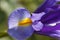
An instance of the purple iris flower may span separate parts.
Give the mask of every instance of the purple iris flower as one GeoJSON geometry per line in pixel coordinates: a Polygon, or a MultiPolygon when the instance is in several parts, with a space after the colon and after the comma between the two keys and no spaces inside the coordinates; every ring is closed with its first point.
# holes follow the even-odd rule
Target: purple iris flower
{"type": "Polygon", "coordinates": [[[58,4],[56,3],[60,1],[60,0],[44,0],[44,3],[40,6],[38,7],[36,11],[34,11],[31,15],[30,12],[28,10],[22,7],[23,8],[19,8],[13,11],[9,17],[8,20],[8,27],[9,25],[8,30],[8,34],[10,35],[17,40],[25,40],[30,37],[33,33],[36,33],[42,35],[46,35],[52,37],[60,38],[60,4],[58,4]]]}

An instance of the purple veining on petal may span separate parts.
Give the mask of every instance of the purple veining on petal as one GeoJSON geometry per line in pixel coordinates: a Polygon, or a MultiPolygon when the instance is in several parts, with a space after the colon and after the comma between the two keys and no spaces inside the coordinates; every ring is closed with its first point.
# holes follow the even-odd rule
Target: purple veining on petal
{"type": "Polygon", "coordinates": [[[44,0],[44,3],[40,6],[37,8],[38,9],[33,12],[36,13],[45,12],[45,9],[48,8],[49,8],[56,4],[57,1],[55,0],[44,0]]]}
{"type": "Polygon", "coordinates": [[[8,20],[9,24],[8,22],[9,28],[17,26],[17,23],[21,20],[27,17],[29,17],[27,18],[31,17],[30,12],[28,11],[24,8],[18,8],[12,12],[9,17],[8,20]],[[12,24],[12,22],[13,22],[13,23],[12,24]]]}
{"type": "Polygon", "coordinates": [[[35,21],[32,25],[32,26],[35,31],[39,31],[43,28],[43,24],[39,21],[35,24],[35,21]]]}
{"type": "Polygon", "coordinates": [[[38,14],[36,13],[32,13],[31,19],[32,21],[33,22],[37,20],[40,20],[41,19],[43,15],[47,14],[43,12],[38,14]]]}
{"type": "MultiPolygon", "coordinates": [[[[58,34],[59,36],[60,34],[55,32],[57,31],[55,30],[60,30],[60,24],[58,24],[55,26],[48,26],[44,24],[48,24],[53,23],[59,21],[60,21],[60,4],[56,4],[57,0],[47,0],[40,6],[39,7],[34,13],[39,13],[43,12],[47,13],[43,16],[42,17],[40,21],[45,25],[43,26],[42,30],[38,31],[35,31],[36,33],[49,36],[52,34],[56,34],[55,37],[57,34],[57,37],[59,37],[58,34]]],[[[52,36],[54,37],[54,35],[52,36]]]]}
{"type": "Polygon", "coordinates": [[[32,24],[33,29],[36,31],[38,31],[42,29],[43,28],[43,24],[39,21],[43,15],[47,14],[43,12],[38,14],[36,13],[37,14],[33,13],[32,14],[31,19],[33,23],[32,24]]]}
{"type": "Polygon", "coordinates": [[[60,21],[60,4],[58,5],[54,5],[56,6],[51,7],[51,11],[50,11],[42,17],[41,21],[43,22],[41,23],[47,24],[55,22],[60,21]]]}
{"type": "Polygon", "coordinates": [[[56,30],[54,34],[50,34],[50,36],[60,38],[60,30],[56,30]]]}
{"type": "Polygon", "coordinates": [[[24,40],[31,36],[33,34],[34,30],[32,27],[32,25],[26,26],[28,27],[23,27],[18,25],[19,21],[20,21],[25,18],[30,18],[31,16],[29,11],[24,8],[19,8],[15,10],[14,10],[10,16],[9,15],[8,24],[8,34],[14,38],[16,38],[18,40],[24,40]]]}
{"type": "MultiPolygon", "coordinates": [[[[37,32],[36,30],[36,33],[44,35],[51,36],[51,34],[57,34],[58,35],[59,34],[60,36],[60,33],[57,33],[56,30],[60,30],[60,24],[55,25],[57,26],[49,26],[45,25],[42,30],[41,30],[37,32]]],[[[52,35],[52,37],[53,37],[53,36],[52,35]]]]}
{"type": "Polygon", "coordinates": [[[51,11],[60,9],[60,4],[57,4],[49,8],[46,8],[45,11],[47,13],[51,11]]]}

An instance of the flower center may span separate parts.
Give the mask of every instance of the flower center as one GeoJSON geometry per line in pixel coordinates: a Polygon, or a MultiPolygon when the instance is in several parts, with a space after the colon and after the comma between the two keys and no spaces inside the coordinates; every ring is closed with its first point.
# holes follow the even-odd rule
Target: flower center
{"type": "Polygon", "coordinates": [[[26,18],[24,19],[20,21],[19,20],[18,26],[23,26],[24,27],[28,26],[32,24],[32,20],[30,18],[26,18]]]}

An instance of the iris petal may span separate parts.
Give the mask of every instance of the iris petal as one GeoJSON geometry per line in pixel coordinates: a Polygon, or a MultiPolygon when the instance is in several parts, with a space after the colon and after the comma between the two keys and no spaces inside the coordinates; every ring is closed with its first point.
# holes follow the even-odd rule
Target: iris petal
{"type": "Polygon", "coordinates": [[[45,24],[48,24],[53,23],[59,21],[60,21],[60,5],[56,5],[50,8],[53,10],[51,10],[46,14],[42,17],[41,21],[45,24]]]}
{"type": "Polygon", "coordinates": [[[50,34],[50,36],[60,38],[60,30],[56,30],[55,33],[56,34],[50,34]]]}
{"type": "Polygon", "coordinates": [[[24,40],[30,37],[32,34],[34,30],[33,29],[30,25],[29,27],[24,27],[26,28],[22,27],[14,28],[8,30],[9,35],[18,40],[24,40]]]}
{"type": "Polygon", "coordinates": [[[34,22],[32,25],[32,26],[35,31],[39,31],[43,28],[43,24],[42,23],[37,21],[38,22],[34,22]]]}
{"type": "Polygon", "coordinates": [[[43,12],[38,14],[36,13],[32,13],[31,19],[32,21],[33,22],[37,20],[40,20],[41,19],[43,15],[47,14],[43,12]]]}
{"type": "Polygon", "coordinates": [[[29,18],[31,16],[29,12],[30,11],[28,11],[24,8],[18,8],[12,12],[8,19],[8,21],[9,29],[13,27],[16,27],[17,26],[19,21],[25,18],[29,18]]]}
{"type": "Polygon", "coordinates": [[[35,13],[45,12],[45,9],[51,7],[56,4],[56,0],[44,0],[44,3],[40,6],[38,7],[36,11],[33,12],[35,13]]]}
{"type": "Polygon", "coordinates": [[[60,35],[60,31],[58,32],[56,30],[60,30],[60,24],[57,24],[56,26],[45,26],[42,28],[43,29],[37,32],[38,34],[47,35],[48,36],[54,37],[54,36],[60,37],[60,36],[57,35],[60,35]],[[55,35],[55,34],[57,34],[55,35]],[[53,35],[54,34],[54,35],[53,35]],[[52,36],[51,35],[52,35],[52,36]]]}
{"type": "Polygon", "coordinates": [[[8,24],[8,34],[12,36],[12,37],[17,39],[18,40],[24,40],[31,36],[34,30],[33,31],[32,25],[30,25],[26,27],[18,26],[19,21],[20,21],[25,18],[30,18],[30,16],[31,16],[29,11],[28,11],[24,8],[19,8],[15,10],[14,10],[10,16],[9,15],[8,24]]]}

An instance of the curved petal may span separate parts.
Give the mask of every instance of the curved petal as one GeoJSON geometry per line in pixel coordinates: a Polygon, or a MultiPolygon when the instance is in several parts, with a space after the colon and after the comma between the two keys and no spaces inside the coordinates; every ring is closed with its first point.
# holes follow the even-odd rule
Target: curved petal
{"type": "Polygon", "coordinates": [[[15,10],[14,10],[10,16],[9,15],[8,24],[8,34],[12,36],[12,37],[17,39],[18,40],[24,40],[32,35],[33,31],[34,31],[32,27],[32,25],[27,26],[23,27],[22,26],[18,26],[19,21],[20,21],[25,18],[30,18],[31,16],[29,11],[28,11],[24,8],[19,8],[15,10]]]}
{"type": "Polygon", "coordinates": [[[57,5],[56,5],[52,7],[51,6],[51,11],[48,12],[48,13],[43,16],[41,20],[43,24],[48,24],[53,23],[59,21],[60,21],[60,4],[59,4],[57,5]]]}
{"type": "Polygon", "coordinates": [[[31,19],[32,21],[33,22],[37,20],[40,20],[41,19],[43,15],[47,14],[43,12],[38,14],[36,13],[32,13],[31,19]]]}
{"type": "Polygon", "coordinates": [[[56,30],[55,33],[51,34],[50,35],[50,36],[60,38],[60,30],[56,30]]]}
{"type": "Polygon", "coordinates": [[[32,25],[32,26],[35,31],[39,31],[43,28],[43,24],[41,22],[37,21],[35,21],[32,25]]]}
{"type": "Polygon", "coordinates": [[[43,12],[38,14],[32,13],[31,19],[33,23],[32,24],[33,29],[36,31],[40,31],[42,29],[43,25],[40,21],[41,17],[46,13],[43,12]]]}
{"type": "Polygon", "coordinates": [[[40,6],[37,8],[38,9],[34,11],[34,13],[38,13],[45,12],[45,9],[51,7],[56,4],[57,1],[55,0],[44,0],[44,3],[40,6]]]}
{"type": "Polygon", "coordinates": [[[19,21],[25,18],[30,18],[31,16],[29,11],[28,11],[24,8],[18,8],[12,12],[8,19],[8,21],[9,29],[13,27],[16,27],[19,21]]]}
{"type": "Polygon", "coordinates": [[[14,38],[18,40],[24,40],[30,37],[32,34],[34,30],[33,30],[32,26],[28,26],[30,27],[20,27],[16,28],[8,29],[8,34],[14,38]]]}
{"type": "Polygon", "coordinates": [[[40,34],[49,36],[54,37],[54,36],[59,37],[60,39],[60,36],[57,36],[60,35],[60,31],[56,31],[59,30],[60,30],[60,24],[55,25],[57,26],[45,26],[41,29],[43,30],[41,30],[36,33],[40,34]],[[54,34],[54,35],[53,36],[53,34],[54,34]],[[56,35],[55,35],[55,34],[56,34],[56,35]]]}

